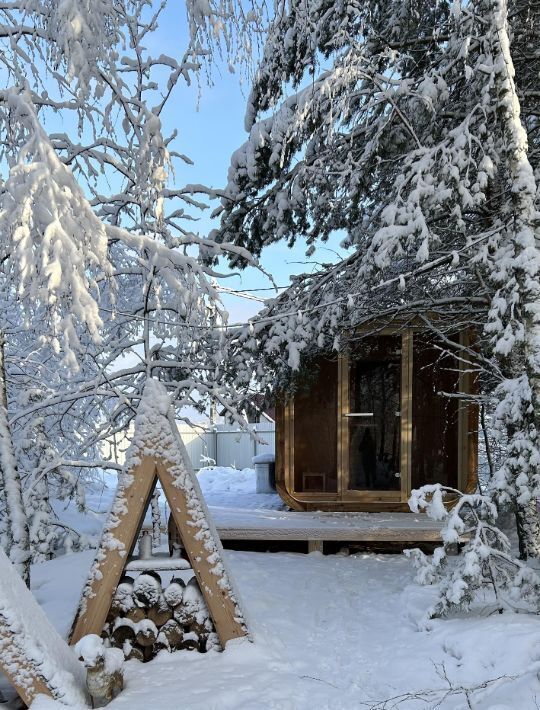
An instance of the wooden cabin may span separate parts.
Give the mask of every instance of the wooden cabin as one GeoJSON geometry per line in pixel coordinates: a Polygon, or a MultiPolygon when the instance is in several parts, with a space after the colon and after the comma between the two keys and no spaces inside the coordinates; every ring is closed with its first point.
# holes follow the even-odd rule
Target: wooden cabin
{"type": "Polygon", "coordinates": [[[339,356],[318,355],[304,365],[296,383],[293,397],[279,401],[276,411],[276,487],[284,501],[295,510],[352,511],[409,511],[407,501],[412,490],[426,484],[439,483],[467,491],[474,490],[477,482],[478,430],[478,411],[476,405],[462,396],[475,392],[476,378],[470,361],[469,332],[443,336],[455,345],[455,351],[449,352],[449,346],[422,328],[381,329],[376,335],[366,335],[353,342],[347,353],[339,356]]]}

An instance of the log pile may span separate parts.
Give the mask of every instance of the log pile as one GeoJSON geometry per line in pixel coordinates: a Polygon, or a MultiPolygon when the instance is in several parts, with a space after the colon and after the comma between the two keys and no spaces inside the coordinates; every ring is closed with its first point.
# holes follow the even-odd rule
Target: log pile
{"type": "Polygon", "coordinates": [[[126,660],[135,659],[146,661],[150,660],[161,650],[193,650],[203,653],[212,648],[219,647],[219,641],[195,576],[190,579],[187,584],[179,577],[173,578],[168,585],[164,588],[159,574],[153,571],[144,571],[136,577],[124,576],[117,587],[102,635],[112,646],[123,650],[126,660]]]}

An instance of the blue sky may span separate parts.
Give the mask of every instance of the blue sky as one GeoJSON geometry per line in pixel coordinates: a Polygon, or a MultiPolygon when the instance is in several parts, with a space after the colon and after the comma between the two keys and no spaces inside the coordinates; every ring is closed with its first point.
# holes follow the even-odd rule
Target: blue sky
{"type": "MultiPolygon", "coordinates": [[[[175,127],[179,132],[177,148],[188,155],[194,162],[194,166],[180,165],[174,181],[178,186],[189,183],[202,183],[211,187],[225,187],[230,156],[248,137],[244,130],[244,114],[249,82],[241,73],[231,74],[223,63],[218,61],[213,65],[213,86],[207,86],[202,77],[201,86],[179,86],[164,119],[164,129],[175,127]]],[[[184,3],[171,3],[163,17],[154,39],[159,39],[159,47],[151,48],[177,57],[186,46],[187,34],[184,3]]],[[[288,285],[290,274],[310,270],[310,266],[292,263],[306,260],[303,246],[299,244],[292,251],[284,243],[271,246],[264,251],[261,260],[265,269],[270,272],[278,285],[288,285]]],[[[267,288],[271,285],[267,278],[255,269],[247,269],[239,275],[232,276],[224,282],[227,287],[237,289],[267,288]]],[[[243,322],[257,311],[259,307],[255,302],[236,297],[223,296],[232,322],[243,322]]],[[[210,208],[193,230],[205,234],[218,224],[210,219],[210,208]]],[[[325,261],[333,261],[335,257],[326,249],[319,256],[325,261]]],[[[335,243],[327,245],[334,250],[340,241],[336,238],[335,243]]],[[[264,297],[272,297],[269,291],[258,294],[264,297]]]]}

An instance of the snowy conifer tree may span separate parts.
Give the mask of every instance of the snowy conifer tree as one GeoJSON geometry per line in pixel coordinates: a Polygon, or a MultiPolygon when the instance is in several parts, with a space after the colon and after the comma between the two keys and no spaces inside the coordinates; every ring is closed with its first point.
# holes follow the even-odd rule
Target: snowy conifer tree
{"type": "Polygon", "coordinates": [[[533,2],[503,0],[359,2],[280,1],[245,114],[249,140],[233,154],[218,238],[234,241],[257,253],[268,243],[306,236],[310,252],[336,230],[344,230],[353,255],[338,264],[297,280],[238,340],[254,356],[251,370],[262,372],[278,351],[286,350],[288,364],[297,367],[302,353],[317,345],[336,344],[348,329],[377,314],[391,317],[400,312],[454,312],[454,325],[476,325],[479,357],[491,388],[498,432],[507,439],[507,456],[493,479],[492,492],[501,503],[511,503],[516,511],[522,557],[540,554],[540,530],[534,500],[540,493],[538,315],[539,302],[538,141],[535,100],[539,87],[540,56],[535,47],[539,9],[533,2]]]}

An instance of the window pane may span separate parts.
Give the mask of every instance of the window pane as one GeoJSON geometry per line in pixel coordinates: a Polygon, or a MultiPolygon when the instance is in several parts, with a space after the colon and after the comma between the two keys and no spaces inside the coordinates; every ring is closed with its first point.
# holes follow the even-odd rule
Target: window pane
{"type": "Polygon", "coordinates": [[[349,373],[350,414],[348,418],[349,434],[349,488],[355,490],[400,490],[400,447],[401,431],[400,420],[401,342],[401,335],[368,337],[362,340],[357,353],[351,359],[349,373]]]}

